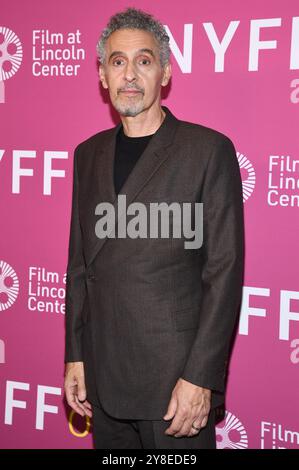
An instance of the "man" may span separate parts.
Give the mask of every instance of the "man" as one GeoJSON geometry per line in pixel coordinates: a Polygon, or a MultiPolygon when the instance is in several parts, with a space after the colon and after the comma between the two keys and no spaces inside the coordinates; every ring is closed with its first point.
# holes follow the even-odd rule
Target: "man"
{"type": "Polygon", "coordinates": [[[111,103],[119,114],[121,122],[115,127],[96,134],[77,146],[74,158],[73,196],[66,292],[66,311],[65,390],[68,403],[78,414],[92,416],[95,448],[216,448],[215,408],[224,402],[225,377],[231,340],[241,299],[244,250],[242,184],[234,146],[228,137],[212,129],[177,119],[166,106],[161,106],[161,87],[167,85],[171,76],[169,39],[163,26],[150,15],[133,7],[112,17],[102,34],[97,48],[100,59],[99,73],[102,86],[109,91],[111,103]],[[203,242],[198,249],[186,249],[183,238],[118,235],[127,213],[133,214],[137,202],[147,209],[151,203],[203,203],[203,242]],[[104,225],[97,215],[103,215],[101,203],[115,210],[116,222],[106,217],[104,225]],[[125,197],[128,211],[122,207],[119,196],[125,197]]]}

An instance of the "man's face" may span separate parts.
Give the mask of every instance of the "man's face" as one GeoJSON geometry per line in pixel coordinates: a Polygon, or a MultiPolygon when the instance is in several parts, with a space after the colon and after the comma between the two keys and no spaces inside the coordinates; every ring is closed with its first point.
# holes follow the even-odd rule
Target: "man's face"
{"type": "Polygon", "coordinates": [[[116,110],[123,116],[135,116],[145,110],[149,109],[155,103],[160,101],[161,86],[166,86],[171,76],[171,67],[169,63],[163,69],[160,63],[158,44],[153,35],[146,31],[135,29],[122,29],[112,33],[106,43],[106,49],[105,64],[100,66],[100,77],[103,87],[109,91],[111,101],[116,110]]]}

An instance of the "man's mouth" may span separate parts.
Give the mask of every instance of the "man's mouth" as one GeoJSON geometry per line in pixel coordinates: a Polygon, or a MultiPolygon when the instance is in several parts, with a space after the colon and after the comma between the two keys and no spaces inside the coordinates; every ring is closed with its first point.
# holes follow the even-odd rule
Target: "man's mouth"
{"type": "Polygon", "coordinates": [[[134,95],[142,92],[140,90],[132,89],[130,90],[122,90],[119,92],[127,95],[134,95]]]}

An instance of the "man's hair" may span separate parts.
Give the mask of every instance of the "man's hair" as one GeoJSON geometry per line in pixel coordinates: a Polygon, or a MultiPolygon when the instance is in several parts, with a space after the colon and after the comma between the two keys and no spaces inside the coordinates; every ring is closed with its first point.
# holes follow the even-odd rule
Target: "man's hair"
{"type": "Polygon", "coordinates": [[[128,7],[125,11],[117,13],[111,17],[105,29],[103,30],[96,47],[98,58],[101,64],[105,64],[105,44],[110,35],[115,31],[122,29],[139,29],[152,33],[158,43],[159,48],[160,62],[162,67],[169,62],[170,54],[169,37],[163,25],[150,14],[138,9],[128,7]]]}

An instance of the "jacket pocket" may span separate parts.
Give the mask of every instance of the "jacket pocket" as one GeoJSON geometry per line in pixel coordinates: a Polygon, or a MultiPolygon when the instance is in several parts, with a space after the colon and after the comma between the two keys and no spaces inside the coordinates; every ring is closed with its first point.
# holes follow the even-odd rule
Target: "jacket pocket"
{"type": "Polygon", "coordinates": [[[198,327],[199,315],[199,307],[190,307],[186,308],[174,311],[174,315],[175,329],[178,331],[182,331],[190,329],[195,329],[198,327]]]}

